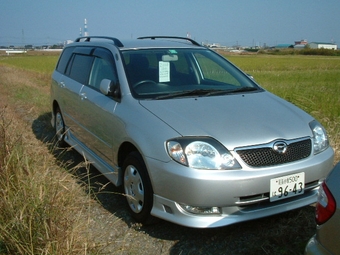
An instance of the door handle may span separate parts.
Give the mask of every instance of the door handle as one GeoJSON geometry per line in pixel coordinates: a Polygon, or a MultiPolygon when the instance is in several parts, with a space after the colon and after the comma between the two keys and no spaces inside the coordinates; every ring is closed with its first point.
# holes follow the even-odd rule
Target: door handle
{"type": "Polygon", "coordinates": [[[81,100],[87,99],[86,93],[80,93],[80,96],[81,100]]]}

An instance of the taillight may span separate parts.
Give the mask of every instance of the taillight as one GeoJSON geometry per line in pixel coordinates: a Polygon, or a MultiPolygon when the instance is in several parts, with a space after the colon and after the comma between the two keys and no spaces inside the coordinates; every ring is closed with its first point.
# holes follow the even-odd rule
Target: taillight
{"type": "Polygon", "coordinates": [[[328,220],[329,220],[336,210],[336,204],[335,200],[333,196],[324,181],[320,186],[317,203],[316,206],[316,223],[319,225],[323,224],[328,220]]]}

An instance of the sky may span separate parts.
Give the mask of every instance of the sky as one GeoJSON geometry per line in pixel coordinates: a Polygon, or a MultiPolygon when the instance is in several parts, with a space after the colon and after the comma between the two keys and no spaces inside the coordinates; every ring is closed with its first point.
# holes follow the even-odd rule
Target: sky
{"type": "Polygon", "coordinates": [[[121,39],[129,39],[141,36],[160,35],[189,36],[200,43],[218,43],[225,46],[232,46],[236,45],[245,46],[273,46],[287,43],[292,44],[296,41],[304,39],[310,42],[319,42],[340,44],[340,0],[233,0],[92,0],[0,0],[0,46],[41,45],[63,43],[67,40],[75,40],[79,35],[80,27],[84,32],[84,19],[87,19],[87,30],[90,35],[99,35],[112,36],[121,39]]]}

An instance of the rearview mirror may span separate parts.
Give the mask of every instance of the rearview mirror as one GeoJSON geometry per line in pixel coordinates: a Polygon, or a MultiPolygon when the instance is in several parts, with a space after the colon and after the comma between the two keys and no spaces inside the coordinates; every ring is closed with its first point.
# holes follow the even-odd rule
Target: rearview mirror
{"type": "Polygon", "coordinates": [[[162,55],[162,61],[167,62],[173,61],[177,61],[178,59],[178,55],[162,55]]]}

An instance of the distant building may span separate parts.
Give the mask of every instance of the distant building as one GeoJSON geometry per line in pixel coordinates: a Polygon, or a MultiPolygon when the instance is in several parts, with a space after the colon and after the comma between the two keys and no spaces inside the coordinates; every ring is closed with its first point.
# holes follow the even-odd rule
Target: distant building
{"type": "Polygon", "coordinates": [[[274,47],[278,49],[292,48],[295,47],[291,44],[279,44],[274,47]]]}
{"type": "Polygon", "coordinates": [[[307,46],[306,45],[302,44],[296,44],[295,46],[294,44],[294,49],[303,49],[307,46]]]}
{"type": "Polygon", "coordinates": [[[326,49],[337,50],[337,45],[332,43],[328,43],[316,42],[311,42],[313,43],[309,43],[309,47],[312,49],[326,49]]]}
{"type": "Polygon", "coordinates": [[[308,43],[308,41],[306,40],[301,40],[299,41],[295,41],[295,45],[307,45],[308,43]]]}

